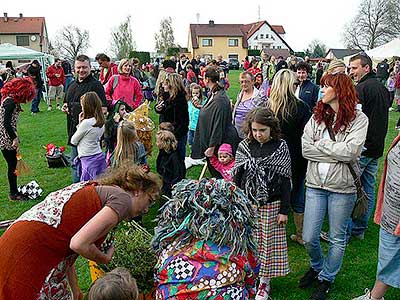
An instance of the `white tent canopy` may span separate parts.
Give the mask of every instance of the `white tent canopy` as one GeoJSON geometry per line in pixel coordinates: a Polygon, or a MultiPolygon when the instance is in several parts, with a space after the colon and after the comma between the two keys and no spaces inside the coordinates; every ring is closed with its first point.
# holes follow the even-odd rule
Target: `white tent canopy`
{"type": "MultiPolygon", "coordinates": [[[[393,40],[392,41],[378,47],[366,51],[366,53],[372,60],[374,64],[376,64],[380,62],[385,58],[389,60],[393,57],[396,56],[400,57],[400,38],[397,38],[393,40]]],[[[348,64],[350,59],[353,55],[342,58],[346,64],[348,64]]]]}
{"type": "Polygon", "coordinates": [[[45,58],[50,57],[50,55],[30,49],[19,46],[17,46],[7,43],[3,43],[5,44],[0,44],[0,60],[29,60],[45,58]]]}

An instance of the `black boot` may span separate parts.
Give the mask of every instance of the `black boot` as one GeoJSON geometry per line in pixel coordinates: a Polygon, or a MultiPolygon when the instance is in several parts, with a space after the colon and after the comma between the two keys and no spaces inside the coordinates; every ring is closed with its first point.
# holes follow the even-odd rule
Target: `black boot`
{"type": "Polygon", "coordinates": [[[319,272],[316,271],[312,268],[311,267],[300,280],[299,283],[299,288],[303,288],[302,289],[306,288],[311,287],[312,284],[317,281],[317,279],[319,272]]]}
{"type": "Polygon", "coordinates": [[[318,280],[316,289],[313,294],[312,293],[311,299],[316,300],[326,300],[331,284],[331,282],[323,280],[318,280]]]}

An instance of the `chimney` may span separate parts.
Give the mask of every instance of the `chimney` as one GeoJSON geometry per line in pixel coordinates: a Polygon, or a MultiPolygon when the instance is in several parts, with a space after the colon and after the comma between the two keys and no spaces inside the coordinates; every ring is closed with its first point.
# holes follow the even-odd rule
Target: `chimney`
{"type": "Polygon", "coordinates": [[[22,19],[23,18],[23,14],[21,13],[19,13],[19,18],[22,19]]]}
{"type": "Polygon", "coordinates": [[[212,27],[215,25],[213,20],[209,20],[209,26],[212,27]]]}
{"type": "Polygon", "coordinates": [[[4,14],[4,22],[8,22],[8,15],[5,11],[4,14]]]}

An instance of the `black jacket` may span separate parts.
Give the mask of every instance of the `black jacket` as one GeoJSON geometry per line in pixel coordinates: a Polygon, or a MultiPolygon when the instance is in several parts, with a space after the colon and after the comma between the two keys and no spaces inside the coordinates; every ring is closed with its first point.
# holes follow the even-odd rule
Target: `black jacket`
{"type": "Polygon", "coordinates": [[[160,174],[163,180],[162,192],[169,197],[171,197],[171,190],[173,185],[185,178],[186,172],[184,161],[180,158],[179,154],[176,150],[170,153],[165,152],[164,150],[160,150],[157,158],[156,165],[157,172],[160,174]]]}
{"type": "Polygon", "coordinates": [[[376,76],[377,78],[386,79],[389,77],[389,66],[386,62],[382,61],[377,65],[377,69],[376,76]]]}
{"type": "Polygon", "coordinates": [[[300,84],[300,89],[299,98],[305,102],[310,108],[312,111],[315,106],[318,100],[319,88],[318,86],[311,82],[311,80],[307,79],[300,84]]]}
{"type": "Polygon", "coordinates": [[[95,79],[91,74],[81,82],[78,80],[73,81],[67,90],[66,95],[63,102],[68,104],[69,115],[68,113],[67,118],[67,126],[68,140],[68,144],[70,144],[70,140],[73,135],[76,131],[76,127],[79,122],[79,115],[81,111],[80,97],[86,93],[91,91],[96,92],[102,102],[102,107],[107,107],[107,102],[105,94],[104,88],[99,81],[95,79]]]}
{"type": "Polygon", "coordinates": [[[362,105],[362,110],[367,116],[369,120],[367,136],[364,146],[367,149],[363,151],[362,155],[373,158],[378,158],[382,156],[384,151],[385,139],[388,127],[388,111],[390,100],[390,95],[386,87],[378,81],[373,73],[369,73],[360,80],[356,86],[357,95],[362,105]]]}
{"type": "Polygon", "coordinates": [[[185,92],[179,92],[175,98],[173,99],[170,98],[169,93],[164,93],[162,97],[164,99],[164,103],[163,108],[155,111],[160,114],[159,123],[164,122],[170,122],[174,127],[174,134],[177,140],[178,140],[185,136],[188,132],[189,120],[188,105],[185,92]]]}

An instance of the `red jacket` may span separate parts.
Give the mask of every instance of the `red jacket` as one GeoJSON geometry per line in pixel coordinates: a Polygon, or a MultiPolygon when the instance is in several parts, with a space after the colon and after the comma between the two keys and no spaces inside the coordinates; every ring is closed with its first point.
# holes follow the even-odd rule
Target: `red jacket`
{"type": "Polygon", "coordinates": [[[49,86],[55,86],[64,85],[65,83],[65,76],[63,68],[61,66],[57,68],[53,63],[46,71],[46,75],[49,81],[49,86]],[[56,76],[59,75],[58,77],[56,76]]]}
{"type": "Polygon", "coordinates": [[[116,75],[118,75],[118,66],[114,63],[111,62],[109,68],[107,68],[107,72],[103,66],[102,68],[99,77],[99,79],[102,85],[105,85],[111,77],[111,76],[116,75]]]}
{"type": "Polygon", "coordinates": [[[395,88],[400,89],[400,72],[398,72],[396,76],[395,83],[395,88]]]}

